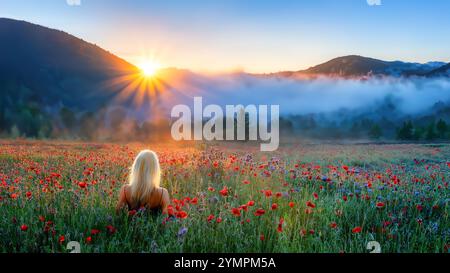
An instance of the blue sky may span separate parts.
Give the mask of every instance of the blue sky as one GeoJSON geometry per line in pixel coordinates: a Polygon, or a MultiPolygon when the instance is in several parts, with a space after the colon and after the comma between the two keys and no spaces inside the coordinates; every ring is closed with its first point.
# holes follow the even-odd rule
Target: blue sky
{"type": "Polygon", "coordinates": [[[303,1],[223,0],[206,1],[194,0],[167,0],[163,1],[141,0],[82,0],[79,6],[69,6],[65,0],[0,0],[0,17],[20,19],[63,30],[100,46],[134,63],[150,56],[163,65],[203,71],[243,70],[251,72],[266,72],[303,69],[338,56],[355,54],[388,60],[398,60],[424,62],[433,60],[450,62],[450,0],[381,0],[381,5],[368,5],[367,0],[307,0],[303,1]]]}

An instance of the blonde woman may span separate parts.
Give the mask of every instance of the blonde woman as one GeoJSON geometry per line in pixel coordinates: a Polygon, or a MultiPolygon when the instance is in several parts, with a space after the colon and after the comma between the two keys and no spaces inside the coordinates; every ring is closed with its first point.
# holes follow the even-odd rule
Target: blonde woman
{"type": "Polygon", "coordinates": [[[129,184],[123,186],[120,191],[119,201],[116,207],[117,214],[126,205],[129,211],[136,210],[143,208],[149,209],[154,212],[159,211],[163,213],[167,213],[167,208],[170,202],[168,191],[164,188],[160,187],[160,169],[159,160],[155,152],[148,150],[144,150],[139,153],[135,159],[130,171],[129,180],[129,184]]]}

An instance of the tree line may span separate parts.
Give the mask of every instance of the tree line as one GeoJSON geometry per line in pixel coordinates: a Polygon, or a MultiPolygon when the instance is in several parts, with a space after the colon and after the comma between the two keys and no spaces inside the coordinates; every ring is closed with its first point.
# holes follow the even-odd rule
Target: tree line
{"type": "MultiPolygon", "coordinates": [[[[36,105],[27,104],[14,111],[3,111],[0,117],[0,138],[16,138],[20,137],[44,139],[57,139],[108,140],[146,140],[161,136],[170,137],[170,120],[164,120],[139,122],[134,119],[127,117],[126,111],[122,108],[111,110],[102,109],[96,112],[88,112],[78,113],[66,107],[61,107],[57,114],[49,115],[36,105]]],[[[280,136],[305,137],[323,139],[371,139],[375,141],[381,140],[420,141],[431,141],[450,140],[450,125],[441,117],[437,121],[432,120],[427,123],[412,120],[400,121],[391,121],[384,118],[377,121],[366,118],[343,121],[341,123],[317,121],[314,117],[280,117],[280,136]]],[[[246,136],[248,136],[249,128],[248,117],[246,114],[245,118],[246,130],[246,136]]]]}

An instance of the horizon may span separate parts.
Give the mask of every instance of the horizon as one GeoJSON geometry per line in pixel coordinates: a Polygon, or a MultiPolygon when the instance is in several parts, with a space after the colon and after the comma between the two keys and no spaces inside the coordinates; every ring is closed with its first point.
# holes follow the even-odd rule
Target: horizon
{"type": "Polygon", "coordinates": [[[101,14],[96,14],[106,1],[81,1],[79,6],[76,1],[68,0],[50,1],[46,0],[32,3],[21,1],[1,1],[0,6],[0,17],[24,21],[65,32],[96,45],[137,66],[145,59],[155,60],[161,68],[171,68],[186,69],[197,72],[227,72],[268,73],[303,70],[342,56],[357,55],[387,61],[398,61],[419,63],[436,62],[449,62],[450,50],[439,45],[450,39],[449,30],[443,27],[450,20],[437,12],[450,7],[450,2],[438,1],[432,5],[426,5],[426,1],[381,1],[380,5],[369,5],[366,0],[359,0],[340,2],[326,0],[303,3],[275,3],[261,2],[257,5],[252,1],[238,3],[234,1],[218,2],[193,1],[188,4],[177,1],[166,3],[147,2],[139,0],[130,2],[108,1],[109,10],[101,14]],[[41,15],[36,15],[35,8],[42,10],[41,15]],[[405,28],[404,21],[412,25],[405,28]],[[387,50],[386,43],[393,45],[387,50]],[[116,23],[119,15],[121,24],[116,23]],[[319,19],[318,24],[310,23],[319,19]],[[319,23],[324,14],[323,23],[319,23]],[[414,20],[408,20],[412,14],[414,20]],[[183,16],[191,20],[182,20],[183,16]]]}

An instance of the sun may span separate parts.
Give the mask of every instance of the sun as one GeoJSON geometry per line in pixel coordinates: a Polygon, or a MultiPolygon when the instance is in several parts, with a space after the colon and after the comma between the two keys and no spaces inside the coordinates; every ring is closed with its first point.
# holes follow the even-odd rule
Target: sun
{"type": "Polygon", "coordinates": [[[158,71],[161,67],[157,62],[153,61],[142,61],[138,66],[145,77],[151,77],[155,76],[158,71]]]}

